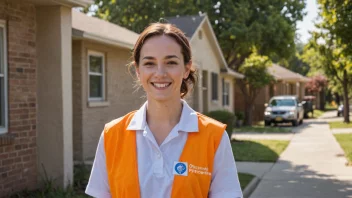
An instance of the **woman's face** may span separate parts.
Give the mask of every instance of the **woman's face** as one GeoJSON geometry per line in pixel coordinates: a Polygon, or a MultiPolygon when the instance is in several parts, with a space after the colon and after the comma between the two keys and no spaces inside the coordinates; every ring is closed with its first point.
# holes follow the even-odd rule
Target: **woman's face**
{"type": "Polygon", "coordinates": [[[184,65],[184,58],[181,52],[181,46],[172,38],[165,35],[155,36],[147,39],[141,49],[139,64],[136,69],[137,75],[147,95],[147,99],[162,102],[176,99],[176,98],[180,99],[180,90],[183,79],[188,77],[190,69],[191,63],[184,65]]]}

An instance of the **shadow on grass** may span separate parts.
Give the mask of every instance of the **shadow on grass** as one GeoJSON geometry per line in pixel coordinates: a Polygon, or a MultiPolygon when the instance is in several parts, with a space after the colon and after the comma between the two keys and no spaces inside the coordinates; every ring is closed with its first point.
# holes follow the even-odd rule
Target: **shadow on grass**
{"type": "Polygon", "coordinates": [[[251,181],[255,176],[251,174],[245,173],[240,173],[239,171],[238,175],[240,183],[240,184],[242,191],[246,188],[246,187],[251,181]]]}
{"type": "Polygon", "coordinates": [[[342,197],[351,197],[352,193],[352,182],[345,180],[338,180],[335,175],[325,174],[316,171],[311,169],[311,166],[302,164],[293,164],[289,161],[279,160],[274,166],[269,173],[266,174],[251,196],[256,197],[342,197]]]}

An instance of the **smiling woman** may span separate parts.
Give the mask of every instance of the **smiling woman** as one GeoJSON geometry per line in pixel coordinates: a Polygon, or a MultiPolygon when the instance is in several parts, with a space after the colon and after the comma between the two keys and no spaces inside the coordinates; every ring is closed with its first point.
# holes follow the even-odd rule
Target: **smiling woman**
{"type": "Polygon", "coordinates": [[[139,74],[139,70],[140,66],[146,66],[155,68],[156,64],[155,65],[157,58],[167,64],[159,64],[159,66],[175,66],[172,68],[184,69],[184,75],[182,81],[180,92],[181,94],[181,98],[185,97],[189,91],[190,87],[196,82],[197,78],[195,69],[192,67],[191,52],[190,46],[188,40],[184,35],[181,30],[170,24],[165,24],[157,23],[152,25],[145,29],[144,33],[139,38],[136,43],[135,48],[133,55],[134,61],[129,65],[130,69],[134,66],[137,70],[137,75],[139,74]],[[163,54],[159,54],[160,51],[163,54]],[[171,54],[165,54],[166,52],[171,54]]]}
{"type": "Polygon", "coordinates": [[[93,167],[86,193],[95,197],[153,197],[157,198],[168,197],[243,197],[239,182],[235,163],[229,138],[225,130],[226,125],[205,116],[191,109],[183,98],[187,95],[196,81],[196,75],[193,66],[190,45],[186,36],[177,28],[170,24],[155,23],[146,28],[141,34],[135,45],[133,55],[133,62],[129,65],[135,72],[139,83],[146,93],[147,101],[141,108],[111,122],[106,125],[99,142],[93,167]]]}

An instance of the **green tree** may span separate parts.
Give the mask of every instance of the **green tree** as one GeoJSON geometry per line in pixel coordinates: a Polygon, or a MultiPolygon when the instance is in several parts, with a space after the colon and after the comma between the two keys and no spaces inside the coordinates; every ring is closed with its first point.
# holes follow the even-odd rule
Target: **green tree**
{"type": "Polygon", "coordinates": [[[252,125],[252,119],[253,105],[256,98],[262,88],[274,82],[274,77],[267,72],[267,68],[271,66],[272,64],[271,60],[265,56],[261,56],[256,53],[251,53],[250,57],[246,58],[243,64],[240,68],[240,72],[245,75],[245,78],[237,81],[238,84],[245,98],[246,98],[245,103],[245,121],[247,125],[252,125]]]}
{"type": "Polygon", "coordinates": [[[344,112],[344,122],[348,123],[350,122],[349,115],[349,92],[351,88],[352,80],[352,57],[344,55],[345,50],[344,46],[340,42],[334,35],[329,32],[319,33],[313,33],[313,38],[307,46],[306,53],[303,57],[304,60],[317,70],[322,70],[329,80],[329,86],[336,90],[341,90],[344,100],[345,111],[344,112]]]}
{"type": "Polygon", "coordinates": [[[308,76],[307,75],[310,70],[310,68],[309,64],[308,64],[302,60],[301,56],[303,55],[304,44],[300,43],[297,43],[296,46],[296,51],[295,55],[288,60],[287,63],[280,64],[286,67],[292,71],[300,74],[304,76],[308,76]]]}
{"type": "Polygon", "coordinates": [[[341,87],[343,92],[345,110],[344,113],[344,122],[350,123],[349,114],[349,95],[350,85],[352,82],[352,58],[351,54],[352,50],[351,42],[352,36],[351,32],[352,18],[351,13],[352,2],[344,0],[318,0],[320,11],[319,15],[323,21],[316,26],[321,30],[318,32],[313,32],[312,35],[313,38],[310,43],[309,46],[314,49],[320,54],[322,62],[320,66],[317,66],[322,70],[332,83],[336,85],[336,88],[341,87]]]}
{"type": "Polygon", "coordinates": [[[128,0],[95,0],[94,9],[94,15],[130,29],[139,33],[150,23],[159,21],[160,18],[181,15],[193,15],[201,13],[207,13],[224,54],[226,60],[231,67],[238,71],[244,60],[256,49],[260,55],[264,55],[281,60],[282,59],[287,59],[295,54],[295,45],[294,41],[295,37],[296,23],[298,20],[302,20],[305,3],[304,0],[203,0],[136,0],[132,1],[128,0]]]}
{"type": "Polygon", "coordinates": [[[322,25],[323,28],[329,29],[329,32],[339,38],[341,43],[345,45],[344,49],[344,53],[348,54],[352,54],[352,1],[348,0],[319,0],[321,11],[321,15],[325,21],[322,25]]]}

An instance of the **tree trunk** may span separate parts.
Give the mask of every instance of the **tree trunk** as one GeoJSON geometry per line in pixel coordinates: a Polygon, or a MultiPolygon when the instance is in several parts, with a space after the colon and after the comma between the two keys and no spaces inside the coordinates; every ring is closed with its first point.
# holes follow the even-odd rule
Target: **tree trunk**
{"type": "Polygon", "coordinates": [[[346,123],[350,123],[349,114],[350,110],[349,112],[349,104],[348,91],[348,87],[347,72],[348,71],[344,70],[343,81],[343,86],[344,108],[344,122],[346,123]]]}
{"type": "Polygon", "coordinates": [[[337,101],[335,101],[338,106],[339,106],[341,101],[340,102],[340,97],[338,93],[334,93],[335,97],[335,100],[337,101]]]}
{"type": "Polygon", "coordinates": [[[325,109],[325,88],[321,88],[323,89],[319,92],[320,96],[320,100],[319,109],[324,111],[325,109]]]}
{"type": "Polygon", "coordinates": [[[246,106],[245,113],[245,125],[250,126],[252,126],[252,122],[253,118],[252,119],[253,114],[252,116],[253,112],[253,104],[250,102],[246,102],[245,105],[246,106]]]}

